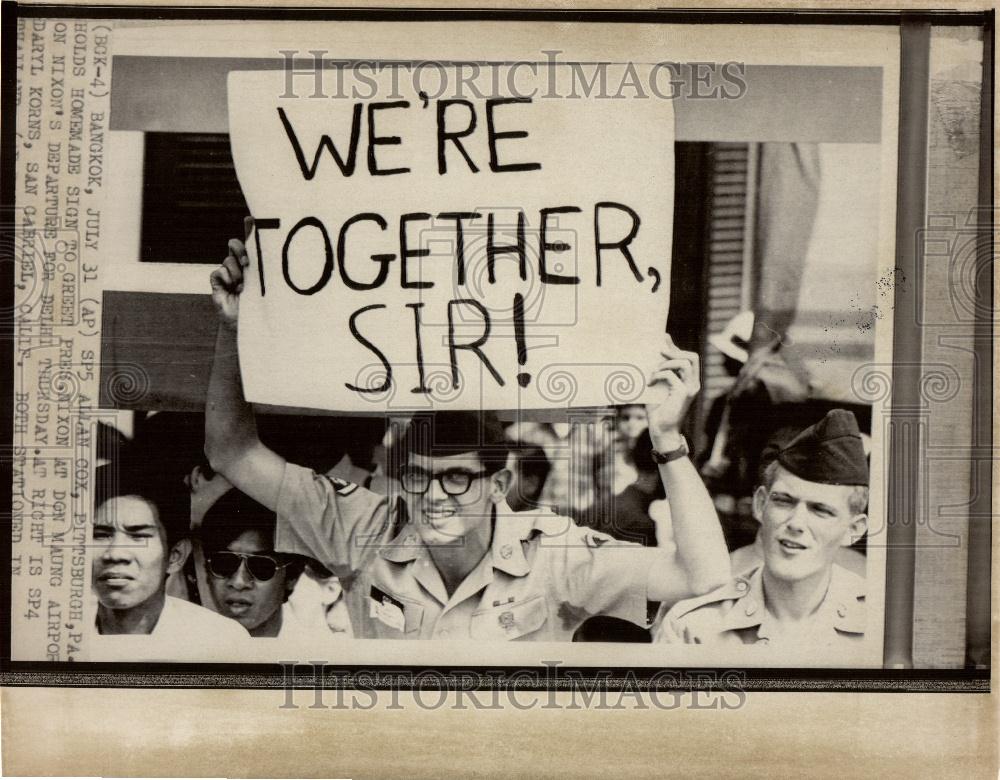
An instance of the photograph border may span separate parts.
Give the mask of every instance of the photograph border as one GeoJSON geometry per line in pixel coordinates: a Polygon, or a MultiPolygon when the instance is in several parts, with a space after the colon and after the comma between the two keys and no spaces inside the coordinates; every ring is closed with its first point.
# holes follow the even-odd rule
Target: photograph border
{"type": "MultiPolygon", "coordinates": [[[[399,9],[395,8],[329,9],[234,7],[23,5],[5,3],[3,32],[6,66],[16,55],[16,18],[85,18],[196,20],[517,21],[702,24],[706,23],[884,25],[901,26],[901,60],[912,55],[926,68],[931,26],[980,26],[984,31],[984,73],[980,155],[980,208],[993,209],[993,12],[900,11],[644,10],[399,9]]],[[[906,646],[912,643],[913,588],[902,594],[887,585],[885,655],[887,669],[717,669],[677,668],[680,690],[705,690],[734,672],[746,691],[867,691],[988,692],[990,668],[910,670],[906,646]],[[888,625],[890,612],[904,627],[888,625]],[[700,684],[695,671],[707,672],[700,684]]],[[[4,593],[0,607],[0,684],[13,686],[214,688],[311,689],[316,685],[312,670],[289,674],[279,666],[247,664],[125,664],[29,662],[11,661],[10,534],[3,534],[0,554],[4,593]]],[[[545,679],[543,668],[485,667],[382,667],[367,669],[327,665],[322,685],[333,688],[411,689],[419,673],[434,669],[458,687],[475,678],[488,688],[492,680],[506,681],[523,672],[539,675],[538,688],[521,685],[525,690],[555,690],[561,683],[545,679]],[[380,682],[373,674],[392,675],[393,683],[380,682]]],[[[897,265],[912,273],[918,266],[918,249],[912,237],[923,224],[923,204],[910,199],[912,183],[927,178],[927,131],[909,133],[900,123],[896,238],[897,265]]],[[[914,285],[895,287],[893,360],[921,363],[922,327],[917,316],[921,302],[914,285]]],[[[978,338],[973,404],[980,442],[993,442],[992,340],[978,338]]],[[[915,524],[888,522],[890,545],[886,569],[913,580],[915,524]]],[[[897,432],[889,441],[888,517],[901,500],[900,489],[914,479],[892,469],[918,468],[916,459],[902,458],[903,436],[897,432]]],[[[8,120],[3,126],[0,213],[10,213],[14,198],[14,123],[8,120]]],[[[2,359],[13,365],[13,263],[2,262],[4,331],[2,359]]],[[[575,672],[595,679],[607,672],[609,685],[627,686],[627,673],[648,683],[660,669],[559,667],[571,679],[575,672]]],[[[900,112],[928,113],[928,96],[915,87],[922,71],[901,69],[900,112]]],[[[898,431],[919,390],[915,383],[896,382],[889,431],[898,431]]],[[[14,79],[3,81],[2,110],[7,117],[16,116],[14,79]]],[[[977,307],[976,333],[992,334],[992,321],[982,313],[992,311],[992,299],[977,307]]],[[[6,443],[0,480],[8,497],[12,488],[11,446],[6,443]]],[[[12,442],[12,396],[8,391],[0,436],[12,442]]],[[[992,513],[992,485],[988,495],[979,494],[969,512],[992,513]]],[[[992,224],[982,231],[992,240],[992,224]]],[[[990,551],[989,539],[977,551],[990,551]]]]}

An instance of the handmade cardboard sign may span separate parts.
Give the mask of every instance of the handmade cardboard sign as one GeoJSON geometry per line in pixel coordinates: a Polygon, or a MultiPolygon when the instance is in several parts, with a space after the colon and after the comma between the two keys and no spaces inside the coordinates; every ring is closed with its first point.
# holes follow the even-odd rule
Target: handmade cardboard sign
{"type": "Polygon", "coordinates": [[[239,181],[256,224],[247,246],[250,262],[240,304],[239,347],[245,394],[253,402],[344,411],[379,411],[393,409],[561,408],[633,402],[641,399],[665,331],[669,290],[673,204],[673,112],[669,99],[575,93],[570,66],[553,66],[554,96],[511,94],[501,68],[495,93],[480,96],[478,89],[434,97],[409,87],[388,69],[368,76],[368,94],[314,97],[289,91],[283,72],[233,72],[228,83],[231,145],[239,181]]]}

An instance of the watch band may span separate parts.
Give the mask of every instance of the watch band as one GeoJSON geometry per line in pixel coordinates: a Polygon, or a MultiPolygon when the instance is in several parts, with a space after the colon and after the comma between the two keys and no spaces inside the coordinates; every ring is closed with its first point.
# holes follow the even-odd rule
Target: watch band
{"type": "Polygon", "coordinates": [[[685,437],[682,434],[680,437],[681,441],[680,445],[675,449],[665,453],[661,453],[654,448],[652,451],[653,460],[658,464],[665,464],[686,457],[689,453],[688,445],[685,437]]]}

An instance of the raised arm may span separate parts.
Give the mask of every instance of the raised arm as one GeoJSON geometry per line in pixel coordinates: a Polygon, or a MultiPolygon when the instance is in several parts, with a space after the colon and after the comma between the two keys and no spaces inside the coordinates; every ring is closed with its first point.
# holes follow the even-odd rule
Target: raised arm
{"type": "Polygon", "coordinates": [[[239,297],[243,289],[243,270],[249,262],[243,241],[233,239],[229,242],[227,258],[211,274],[212,297],[219,317],[219,326],[206,403],[206,430],[205,453],[213,469],[222,474],[238,489],[272,510],[276,510],[285,463],[283,458],[266,447],[259,439],[252,407],[245,401],[240,374],[237,341],[239,297]]]}
{"type": "MultiPolygon", "coordinates": [[[[671,511],[677,566],[654,566],[649,572],[648,599],[670,604],[682,598],[703,594],[727,583],[731,577],[729,558],[723,534],[713,502],[697,471],[686,455],[658,465],[671,511]]],[[[662,360],[653,375],[651,384],[658,386],[663,398],[659,403],[648,405],[649,430],[654,449],[661,454],[673,453],[682,446],[680,425],[691,402],[700,389],[699,359],[697,354],[680,350],[668,335],[661,352],[662,360]]]]}

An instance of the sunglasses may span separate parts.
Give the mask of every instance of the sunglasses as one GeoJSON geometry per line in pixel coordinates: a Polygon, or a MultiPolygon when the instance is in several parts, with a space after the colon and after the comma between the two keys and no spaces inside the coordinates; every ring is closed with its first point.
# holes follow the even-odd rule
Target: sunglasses
{"type": "Polygon", "coordinates": [[[253,579],[259,582],[265,582],[271,580],[279,570],[288,566],[290,562],[281,562],[267,555],[241,553],[229,551],[217,551],[208,555],[206,559],[210,573],[215,577],[227,579],[235,575],[244,564],[253,579]]]}

